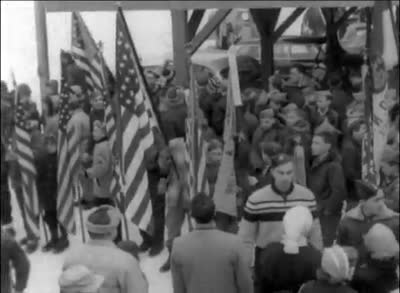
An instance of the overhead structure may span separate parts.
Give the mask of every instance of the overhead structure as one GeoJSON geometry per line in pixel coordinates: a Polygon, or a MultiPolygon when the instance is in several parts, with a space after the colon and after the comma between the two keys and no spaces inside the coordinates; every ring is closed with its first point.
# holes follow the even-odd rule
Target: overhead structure
{"type": "MultiPolygon", "coordinates": [[[[261,36],[263,73],[264,78],[268,78],[273,71],[273,42],[281,36],[284,32],[301,14],[306,7],[317,7],[327,9],[338,7],[370,7],[374,5],[374,1],[343,0],[339,1],[291,1],[285,0],[283,1],[118,1],[36,1],[35,6],[39,75],[41,82],[41,94],[45,95],[42,87],[49,78],[46,19],[46,13],[53,12],[115,11],[118,5],[124,10],[170,10],[172,19],[174,61],[177,83],[188,87],[189,73],[187,63],[190,54],[194,54],[201,45],[211,34],[215,29],[226,17],[233,8],[246,8],[250,9],[261,36]],[[296,7],[297,9],[275,30],[276,24],[280,9],[285,7],[296,7]],[[216,13],[199,32],[198,29],[206,9],[219,9],[216,13]],[[190,19],[188,21],[188,14],[189,10],[194,10],[190,19]]],[[[340,18],[339,23],[343,22],[350,12],[340,18]]],[[[400,0],[395,0],[391,3],[398,5],[400,0]]]]}

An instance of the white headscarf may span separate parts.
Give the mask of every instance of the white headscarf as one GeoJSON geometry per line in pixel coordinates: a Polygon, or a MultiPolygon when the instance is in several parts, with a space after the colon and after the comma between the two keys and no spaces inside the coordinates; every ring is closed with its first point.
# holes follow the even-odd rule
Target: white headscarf
{"type": "Polygon", "coordinates": [[[344,282],[350,278],[351,272],[349,260],[347,255],[343,248],[335,244],[334,246],[324,249],[321,263],[321,267],[324,272],[329,275],[334,283],[340,283],[344,282]]]}
{"type": "Polygon", "coordinates": [[[284,249],[285,253],[290,254],[299,254],[299,247],[306,246],[308,242],[307,239],[313,223],[313,218],[311,213],[309,209],[305,207],[301,206],[297,206],[292,208],[287,211],[283,219],[283,223],[284,233],[282,241],[284,245],[284,249]]]}

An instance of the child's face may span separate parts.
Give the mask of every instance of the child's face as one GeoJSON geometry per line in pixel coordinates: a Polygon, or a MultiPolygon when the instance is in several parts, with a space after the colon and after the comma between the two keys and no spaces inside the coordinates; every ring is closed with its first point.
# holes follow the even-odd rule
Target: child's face
{"type": "Polygon", "coordinates": [[[216,148],[208,152],[208,162],[213,163],[219,163],[222,159],[222,155],[223,153],[222,148],[216,148]]]}
{"type": "Polygon", "coordinates": [[[317,107],[320,109],[327,109],[329,107],[330,103],[330,101],[326,96],[320,95],[319,97],[318,95],[317,102],[317,107]]]}

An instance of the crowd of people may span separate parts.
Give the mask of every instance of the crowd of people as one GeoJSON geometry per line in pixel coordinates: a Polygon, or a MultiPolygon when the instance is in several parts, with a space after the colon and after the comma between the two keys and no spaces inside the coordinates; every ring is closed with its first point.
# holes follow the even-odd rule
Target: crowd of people
{"type": "MultiPolygon", "coordinates": [[[[223,134],[228,92],[226,84],[205,72],[197,73],[196,79],[199,107],[199,123],[207,143],[205,175],[209,186],[209,194],[201,193],[189,199],[182,150],[173,140],[186,136],[185,123],[188,113],[184,89],[174,84],[174,70],[169,63],[159,72],[147,72],[146,77],[152,103],[158,116],[164,137],[155,137],[155,143],[145,154],[153,216],[153,234],[140,230],[143,241],[140,245],[122,240],[120,217],[115,200],[109,191],[114,168],[113,155],[108,140],[105,122],[105,106],[103,93],[88,93],[72,63],[71,75],[68,80],[71,117],[67,127],[79,131],[81,171],[78,175],[83,188],[83,199],[77,203],[86,209],[92,209],[85,224],[91,240],[82,247],[68,251],[59,281],[61,292],[125,292],[148,292],[148,283],[140,268],[139,253],[157,256],[167,247],[170,255],[159,271],[171,271],[174,293],[234,292],[247,293],[255,292],[320,293],[339,292],[388,293],[398,290],[399,230],[399,97],[388,98],[391,125],[380,166],[380,185],[374,186],[362,180],[362,142],[367,130],[364,114],[364,95],[360,68],[339,72],[327,72],[322,64],[316,65],[310,73],[302,65],[294,65],[287,79],[277,72],[270,78],[268,92],[260,86],[261,82],[250,73],[239,72],[243,106],[236,109],[238,123],[234,132],[237,218],[217,210],[213,201],[215,186],[224,149],[223,134]],[[181,236],[182,227],[188,211],[195,222],[194,231],[181,236]]],[[[30,132],[35,161],[39,202],[51,237],[41,250],[58,254],[69,247],[67,231],[57,220],[57,137],[60,103],[57,81],[49,81],[41,116],[32,100],[30,87],[21,83],[17,89],[19,101],[23,106],[30,132]]],[[[23,213],[21,171],[17,163],[12,137],[14,93],[2,81],[1,92],[2,135],[1,150],[1,223],[5,236],[2,246],[17,270],[16,290],[23,290],[30,267],[20,244],[28,254],[38,250],[39,240],[29,229],[23,212],[26,236],[17,245],[12,227],[10,188],[14,190],[23,213]]],[[[9,269],[4,271],[2,258],[2,275],[8,280],[2,288],[10,288],[9,269]]]]}

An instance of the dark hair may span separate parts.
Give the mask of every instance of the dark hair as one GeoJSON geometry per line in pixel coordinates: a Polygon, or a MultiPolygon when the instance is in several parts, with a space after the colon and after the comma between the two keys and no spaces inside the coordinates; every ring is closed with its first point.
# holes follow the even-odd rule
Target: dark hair
{"type": "Polygon", "coordinates": [[[264,153],[270,157],[273,157],[282,152],[282,145],[276,142],[262,142],[260,146],[261,149],[263,153],[264,153]]]}
{"type": "Polygon", "coordinates": [[[327,132],[322,132],[314,134],[315,137],[321,137],[325,143],[330,144],[332,148],[335,147],[336,143],[336,138],[334,134],[327,132]]]}
{"type": "Polygon", "coordinates": [[[191,210],[192,216],[196,221],[197,223],[204,224],[211,222],[214,218],[215,214],[215,205],[213,201],[209,196],[204,193],[199,193],[192,199],[191,206],[191,210]]]}
{"type": "Polygon", "coordinates": [[[336,87],[334,88],[341,86],[343,82],[342,83],[342,79],[341,76],[337,73],[332,73],[330,77],[329,76],[329,80],[328,82],[330,87],[336,87]]]}
{"type": "Polygon", "coordinates": [[[276,155],[271,158],[271,166],[272,168],[276,168],[282,165],[286,164],[290,162],[292,162],[292,157],[286,153],[280,152],[282,153],[280,153],[276,155]]]}

